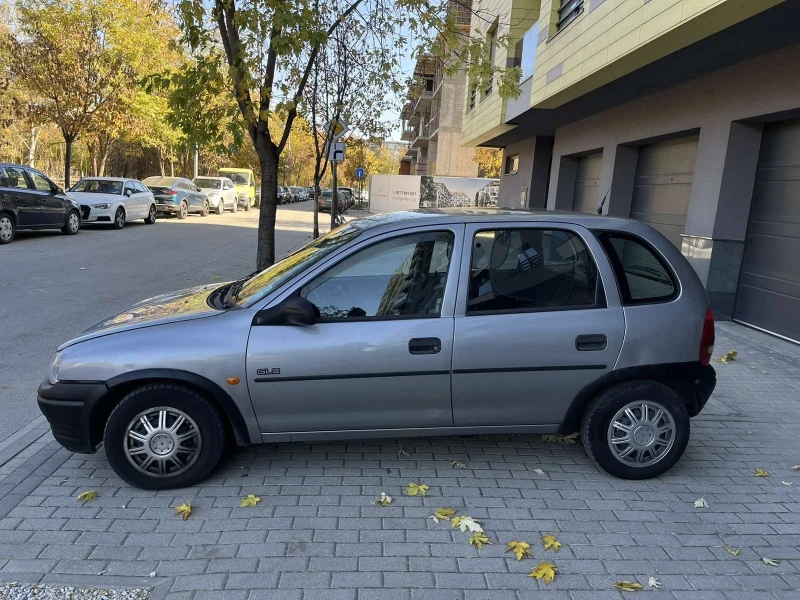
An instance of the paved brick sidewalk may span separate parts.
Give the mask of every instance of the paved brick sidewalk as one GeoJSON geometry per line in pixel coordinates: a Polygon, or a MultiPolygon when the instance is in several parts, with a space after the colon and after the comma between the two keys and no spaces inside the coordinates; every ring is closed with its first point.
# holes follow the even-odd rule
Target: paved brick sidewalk
{"type": "Polygon", "coordinates": [[[53,443],[40,448],[0,480],[0,580],[35,578],[117,581],[120,576],[144,576],[171,589],[170,598],[349,600],[617,599],[630,597],[614,589],[614,581],[660,579],[663,590],[639,592],[641,598],[728,600],[800,600],[800,473],[788,470],[800,461],[800,354],[795,347],[731,324],[718,326],[718,354],[736,348],[740,357],[731,365],[718,364],[719,386],[703,415],[694,421],[688,451],[679,464],[659,480],[624,482],[597,471],[579,446],[542,443],[538,436],[499,436],[405,440],[410,456],[397,458],[397,441],[271,445],[238,451],[204,486],[175,492],[145,492],[125,486],[113,475],[102,453],[91,457],[70,454],[53,443]],[[493,545],[478,550],[466,543],[468,535],[426,518],[439,506],[450,506],[483,521],[493,545]],[[549,587],[525,575],[544,557],[556,563],[560,573],[549,587]],[[517,562],[503,551],[511,539],[530,541],[535,558],[517,562]],[[409,481],[430,485],[427,498],[403,497],[401,489],[409,481]],[[553,532],[564,545],[557,554],[542,552],[539,536],[553,532]],[[190,499],[195,511],[186,522],[172,515],[172,506],[190,499]],[[97,489],[100,498],[83,506],[73,498],[84,490],[97,489]],[[256,508],[239,509],[240,498],[253,492],[263,499],[256,508]],[[372,505],[382,490],[395,497],[390,507],[372,505]],[[692,502],[704,496],[710,508],[695,509],[692,502]],[[771,472],[769,479],[753,476],[757,466],[771,472]],[[454,470],[450,461],[463,461],[468,469],[454,470]],[[762,556],[778,560],[778,567],[762,563],[762,556]],[[742,550],[737,557],[726,552],[725,545],[742,550]]]}

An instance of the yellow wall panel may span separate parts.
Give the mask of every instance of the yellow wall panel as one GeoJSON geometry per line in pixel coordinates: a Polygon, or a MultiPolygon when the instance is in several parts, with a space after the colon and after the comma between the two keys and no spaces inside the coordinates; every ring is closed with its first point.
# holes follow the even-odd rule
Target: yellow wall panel
{"type": "MultiPolygon", "coordinates": [[[[725,2],[725,0],[682,0],[683,7],[682,18],[687,19],[691,18],[704,11],[717,5],[725,2]]],[[[754,2],[758,2],[762,0],[751,0],[754,2]]]]}
{"type": "Polygon", "coordinates": [[[640,31],[637,29],[634,30],[611,44],[608,48],[608,54],[607,58],[608,62],[611,62],[635,48],[639,43],[639,37],[640,31]]]}
{"type": "Polygon", "coordinates": [[[608,48],[604,48],[593,54],[589,55],[587,54],[582,66],[582,75],[585,75],[600,68],[606,64],[608,60],[608,48]]]}
{"type": "Polygon", "coordinates": [[[683,0],[652,0],[643,6],[643,23],[653,18],[668,9],[677,4],[683,5],[683,0]]]}
{"type": "Polygon", "coordinates": [[[676,25],[680,22],[682,8],[681,4],[676,4],[642,24],[640,38],[641,42],[645,42],[660,35],[676,25]]]}

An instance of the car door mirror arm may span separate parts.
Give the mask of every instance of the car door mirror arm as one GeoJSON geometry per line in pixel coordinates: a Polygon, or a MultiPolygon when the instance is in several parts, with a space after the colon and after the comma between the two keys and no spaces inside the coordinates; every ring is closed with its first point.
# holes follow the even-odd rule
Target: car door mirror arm
{"type": "Polygon", "coordinates": [[[314,325],[317,321],[319,312],[316,306],[306,299],[299,296],[295,296],[285,300],[276,306],[264,309],[258,312],[253,319],[252,326],[285,325],[307,326],[314,325]]]}

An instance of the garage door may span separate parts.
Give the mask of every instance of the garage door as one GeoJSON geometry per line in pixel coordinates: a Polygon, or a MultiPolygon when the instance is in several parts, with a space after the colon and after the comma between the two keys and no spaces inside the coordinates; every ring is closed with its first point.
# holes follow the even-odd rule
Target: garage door
{"type": "Polygon", "coordinates": [[[800,120],[765,125],[752,201],[734,316],[738,320],[800,342],[800,235],[800,120]]]}
{"type": "Polygon", "coordinates": [[[689,203],[698,142],[698,136],[691,136],[643,146],[639,148],[631,209],[631,217],[647,223],[659,231],[678,247],[681,247],[681,236],[684,232],[689,203]]]}
{"type": "Polygon", "coordinates": [[[578,158],[574,195],[573,196],[573,210],[584,212],[594,213],[598,207],[599,199],[598,194],[600,177],[602,162],[602,152],[582,156],[578,158]]]}

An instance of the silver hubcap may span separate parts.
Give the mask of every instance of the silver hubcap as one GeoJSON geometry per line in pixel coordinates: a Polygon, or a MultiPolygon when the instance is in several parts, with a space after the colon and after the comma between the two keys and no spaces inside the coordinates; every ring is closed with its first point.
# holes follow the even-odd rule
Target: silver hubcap
{"type": "Polygon", "coordinates": [[[0,239],[7,241],[11,238],[13,227],[11,220],[7,217],[2,217],[0,220],[0,239]]]}
{"type": "Polygon", "coordinates": [[[69,227],[72,232],[74,232],[78,231],[79,225],[79,220],[78,216],[74,213],[71,213],[69,219],[69,227]]]}
{"type": "Polygon", "coordinates": [[[202,446],[202,438],[195,421],[185,413],[177,409],[165,407],[156,407],[140,413],[128,425],[124,444],[126,455],[130,463],[139,471],[151,477],[174,477],[188,470],[198,459],[202,446]]]}
{"type": "Polygon", "coordinates": [[[620,462],[635,467],[644,467],[652,465],[661,460],[672,448],[675,438],[675,425],[671,415],[662,405],[652,401],[639,401],[630,403],[618,411],[609,425],[607,436],[610,449],[620,462]]]}
{"type": "Polygon", "coordinates": [[[155,213],[156,211],[154,206],[151,206],[149,213],[149,216],[150,220],[155,220],[155,213]]]}

